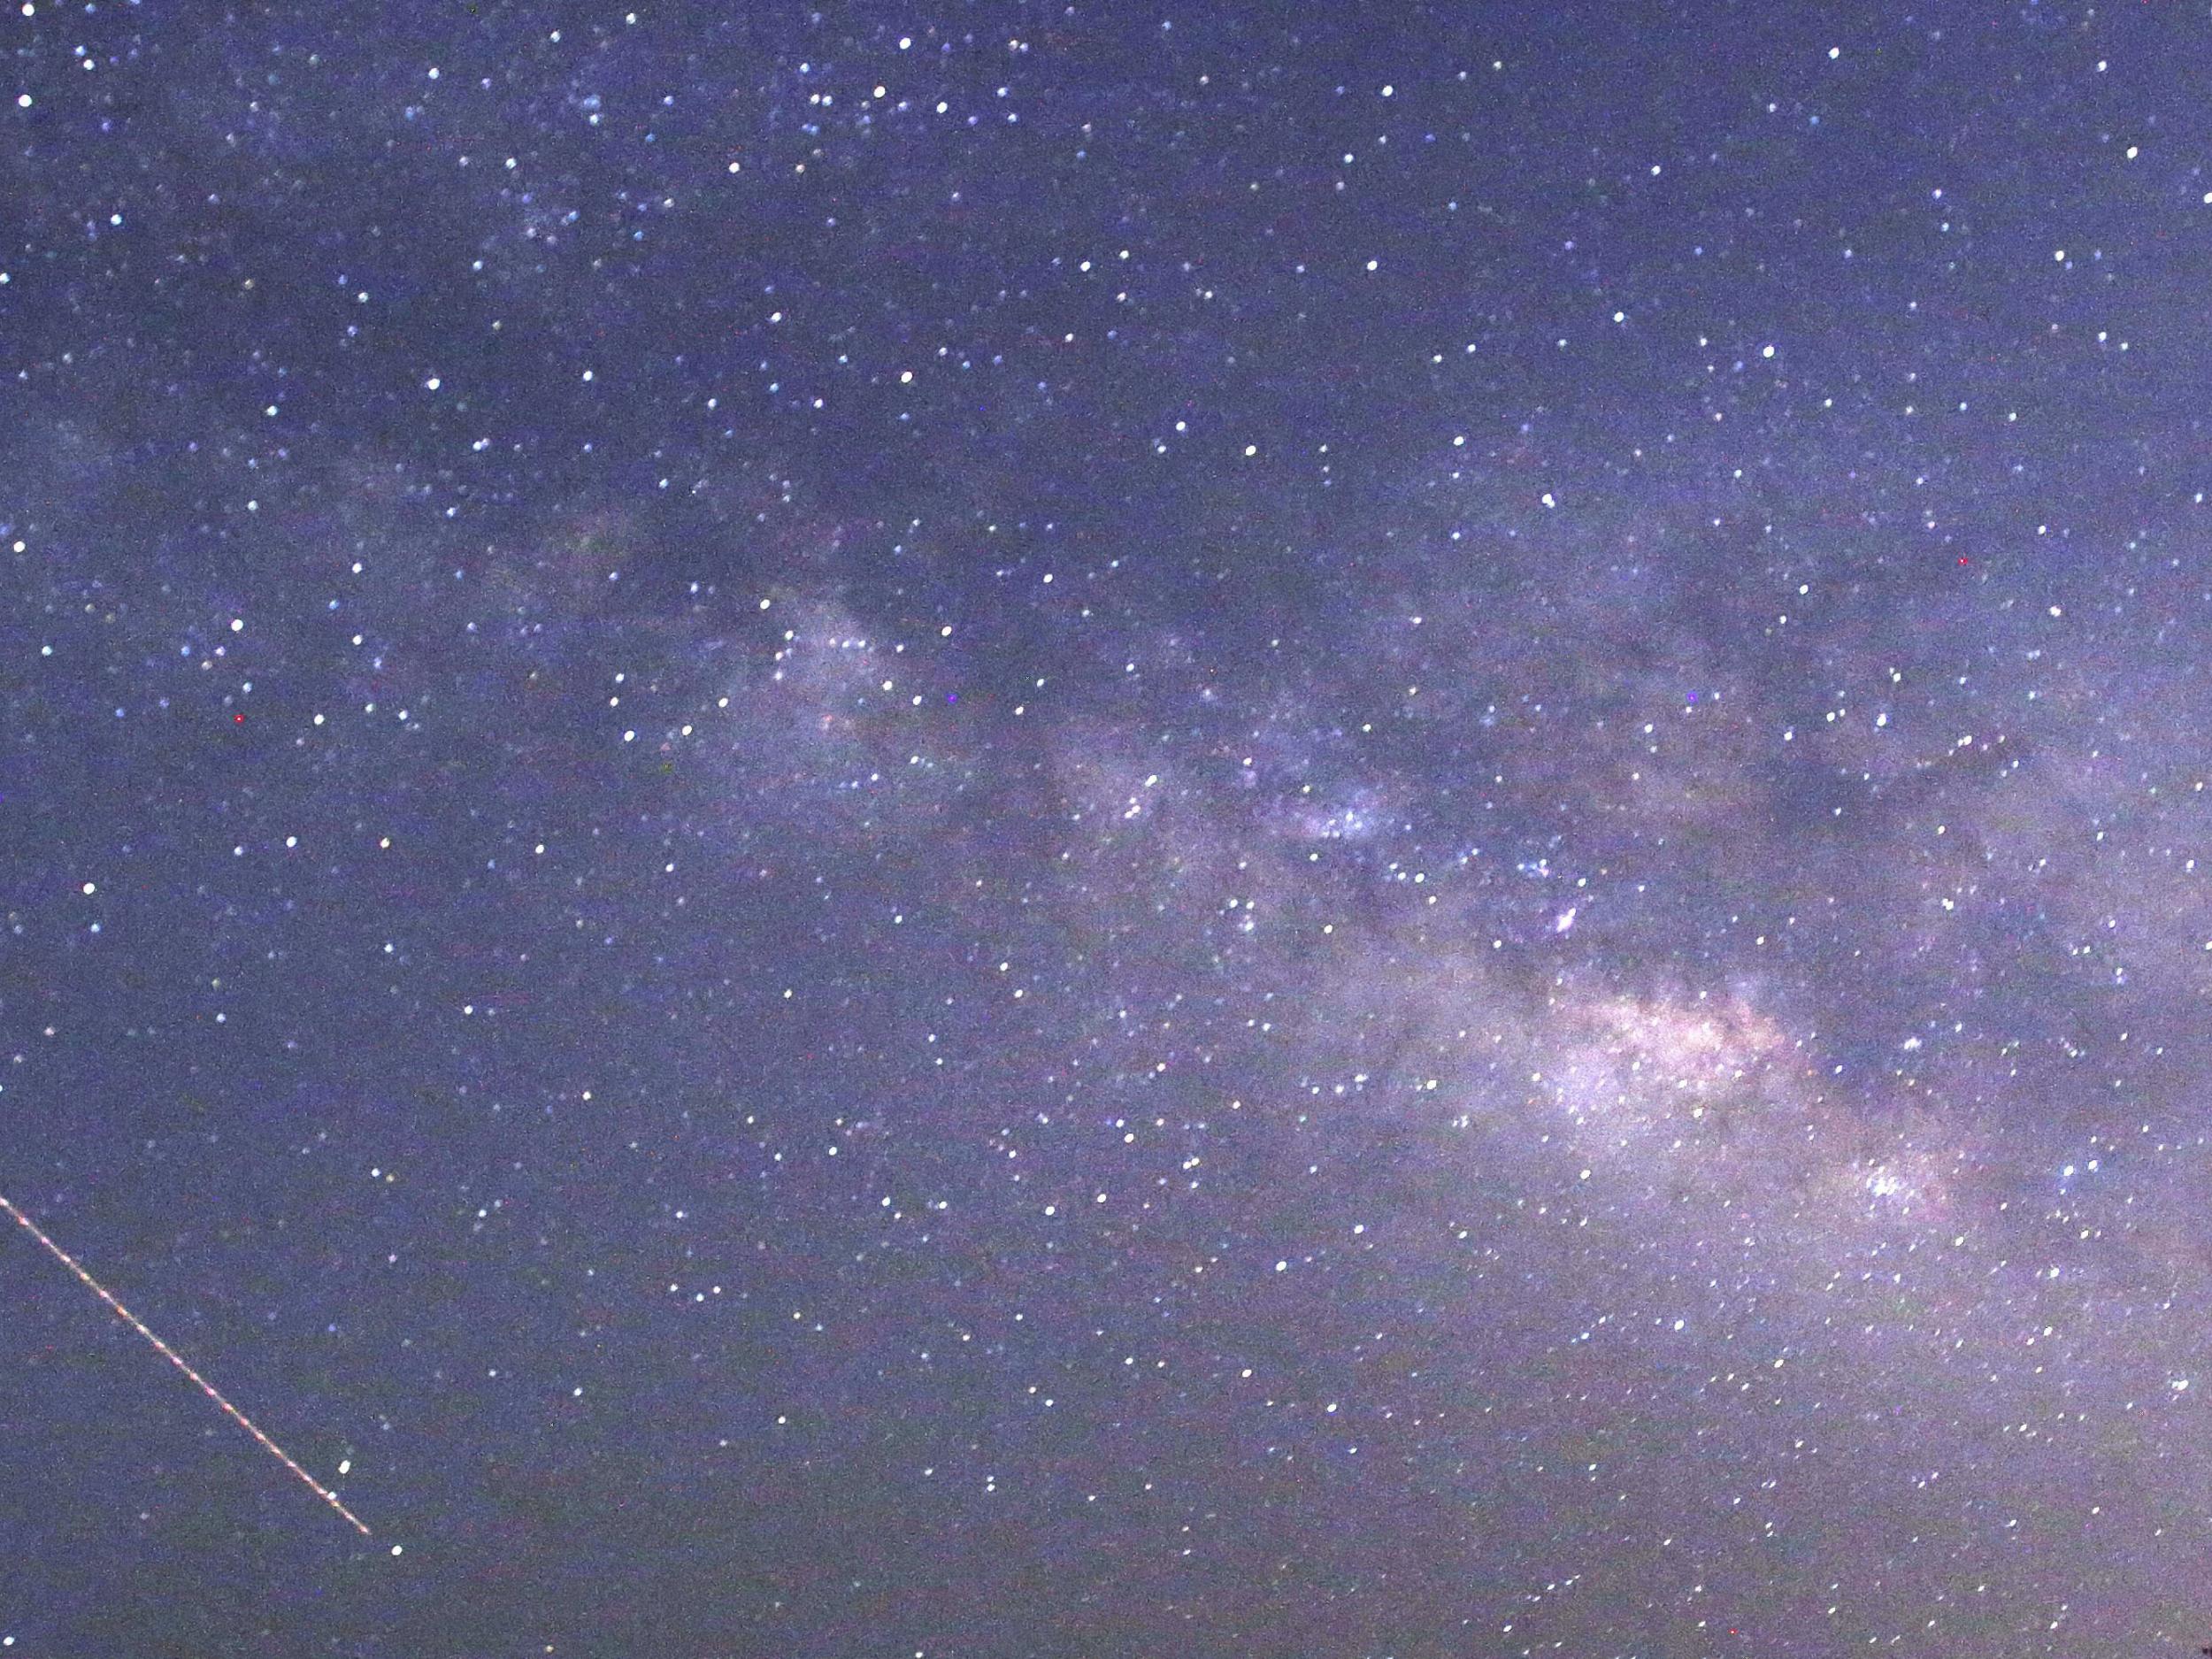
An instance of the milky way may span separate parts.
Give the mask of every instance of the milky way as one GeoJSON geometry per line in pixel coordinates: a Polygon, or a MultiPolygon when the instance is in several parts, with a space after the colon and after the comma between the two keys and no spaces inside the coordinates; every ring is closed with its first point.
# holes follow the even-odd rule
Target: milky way
{"type": "Polygon", "coordinates": [[[0,1239],[0,1641],[24,1654],[1046,1655],[2136,1655],[2212,1642],[2210,1255],[2212,611],[2202,275],[2212,226],[2202,18],[2053,4],[1816,23],[1785,6],[1701,12],[967,9],[206,16],[41,4],[11,16],[0,279],[1,1189],[309,1477],[280,1468],[37,1248],[0,1239]]]}

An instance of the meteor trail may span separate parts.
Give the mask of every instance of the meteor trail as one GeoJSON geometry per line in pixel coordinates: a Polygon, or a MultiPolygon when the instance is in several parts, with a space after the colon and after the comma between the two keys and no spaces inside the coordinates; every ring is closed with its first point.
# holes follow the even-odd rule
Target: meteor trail
{"type": "Polygon", "coordinates": [[[333,1491],[323,1486],[92,1276],[84,1267],[6,1197],[0,1194],[0,1207],[121,1318],[285,1467],[365,1537],[372,1535],[371,1529],[349,1509],[333,1491]]]}

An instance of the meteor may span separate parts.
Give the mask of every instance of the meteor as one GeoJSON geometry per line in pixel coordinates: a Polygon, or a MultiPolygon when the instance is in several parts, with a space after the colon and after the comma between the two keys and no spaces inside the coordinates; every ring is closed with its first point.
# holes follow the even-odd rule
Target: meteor
{"type": "Polygon", "coordinates": [[[0,1194],[0,1207],[114,1312],[286,1468],[363,1536],[372,1536],[371,1529],[346,1507],[334,1492],[322,1485],[111,1293],[95,1277],[5,1196],[0,1194]]]}

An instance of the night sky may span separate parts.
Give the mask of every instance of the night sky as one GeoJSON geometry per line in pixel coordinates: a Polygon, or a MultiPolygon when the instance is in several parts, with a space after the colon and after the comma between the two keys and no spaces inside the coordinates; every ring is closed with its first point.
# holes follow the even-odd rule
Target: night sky
{"type": "Polygon", "coordinates": [[[25,1655],[666,1655],[670,1659],[1398,1659],[2188,1655],[2212,1634],[2212,95],[2203,5],[1310,5],[197,4],[10,3],[0,50],[0,1190],[371,1529],[359,1534],[38,1245],[0,1221],[0,1647],[25,1655]]]}

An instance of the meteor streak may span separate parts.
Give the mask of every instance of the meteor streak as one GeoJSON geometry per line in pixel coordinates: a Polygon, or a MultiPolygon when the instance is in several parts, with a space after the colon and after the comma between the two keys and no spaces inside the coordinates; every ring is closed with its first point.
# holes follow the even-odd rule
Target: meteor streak
{"type": "Polygon", "coordinates": [[[76,1260],[4,1195],[0,1195],[0,1207],[158,1353],[183,1374],[257,1442],[363,1536],[371,1536],[371,1529],[349,1509],[333,1491],[322,1485],[112,1294],[76,1260]]]}

